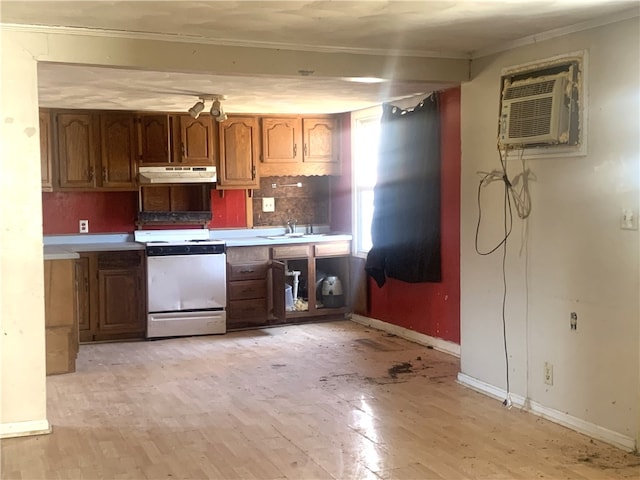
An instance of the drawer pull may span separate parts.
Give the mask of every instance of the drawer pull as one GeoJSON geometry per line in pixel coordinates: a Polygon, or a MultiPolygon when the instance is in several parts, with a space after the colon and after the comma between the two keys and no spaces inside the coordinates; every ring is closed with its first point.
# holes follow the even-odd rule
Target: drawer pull
{"type": "Polygon", "coordinates": [[[252,273],[256,270],[250,269],[242,269],[241,268],[240,273],[252,273]]]}

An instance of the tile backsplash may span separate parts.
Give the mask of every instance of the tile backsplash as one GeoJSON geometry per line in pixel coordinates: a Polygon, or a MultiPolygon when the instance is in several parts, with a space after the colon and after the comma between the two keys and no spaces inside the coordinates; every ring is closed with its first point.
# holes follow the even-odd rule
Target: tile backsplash
{"type": "Polygon", "coordinates": [[[311,225],[330,224],[330,176],[284,176],[282,177],[262,177],[260,183],[260,188],[253,191],[253,218],[254,226],[270,226],[277,227],[286,226],[288,220],[295,219],[298,225],[311,225]],[[273,197],[275,201],[275,212],[262,212],[262,197],[273,197]],[[300,187],[294,186],[299,183],[303,185],[300,187]]]}

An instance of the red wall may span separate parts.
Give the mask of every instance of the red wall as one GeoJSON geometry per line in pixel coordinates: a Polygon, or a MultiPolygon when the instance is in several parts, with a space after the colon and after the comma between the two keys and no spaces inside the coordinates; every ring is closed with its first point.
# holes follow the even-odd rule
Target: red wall
{"type": "Polygon", "coordinates": [[[369,278],[369,316],[393,324],[431,336],[440,338],[460,344],[460,168],[461,164],[460,121],[460,88],[454,88],[441,93],[441,118],[442,138],[441,151],[442,161],[441,186],[442,282],[409,284],[390,278],[382,288],[378,288],[374,281],[369,278]]]}
{"type": "MultiPolygon", "coordinates": [[[[61,234],[78,234],[78,223],[80,219],[89,219],[89,233],[130,233],[136,229],[135,223],[137,215],[138,196],[137,192],[42,192],[43,214],[43,231],[44,235],[61,234]]],[[[245,190],[230,190],[224,191],[222,198],[219,192],[214,190],[211,195],[212,220],[209,228],[246,227],[245,203],[245,190]]]]}

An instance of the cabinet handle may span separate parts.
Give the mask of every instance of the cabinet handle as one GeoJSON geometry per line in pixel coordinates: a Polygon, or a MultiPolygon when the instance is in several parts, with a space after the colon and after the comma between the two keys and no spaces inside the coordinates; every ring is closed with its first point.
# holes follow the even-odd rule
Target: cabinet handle
{"type": "Polygon", "coordinates": [[[307,145],[305,142],[304,146],[303,151],[304,156],[307,156],[307,145]]]}
{"type": "Polygon", "coordinates": [[[255,180],[256,176],[256,168],[255,163],[252,167],[252,180],[255,180]]]}
{"type": "Polygon", "coordinates": [[[185,154],[185,146],[183,141],[181,144],[181,154],[184,159],[186,155],[185,154]]]}
{"type": "Polygon", "coordinates": [[[293,151],[293,156],[296,157],[297,155],[297,144],[294,144],[293,151]]]}
{"type": "Polygon", "coordinates": [[[255,271],[252,269],[244,269],[239,271],[241,272],[239,273],[252,273],[255,271]]]}
{"type": "Polygon", "coordinates": [[[93,180],[94,178],[94,166],[91,166],[89,169],[89,180],[93,180]]]}
{"type": "Polygon", "coordinates": [[[106,182],[107,178],[107,174],[106,167],[102,167],[102,178],[103,182],[106,182]]]}

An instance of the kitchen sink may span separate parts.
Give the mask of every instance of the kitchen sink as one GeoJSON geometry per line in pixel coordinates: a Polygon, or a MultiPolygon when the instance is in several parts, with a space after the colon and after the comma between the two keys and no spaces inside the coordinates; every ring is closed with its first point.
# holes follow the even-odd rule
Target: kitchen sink
{"type": "Polygon", "coordinates": [[[266,238],[271,239],[275,239],[298,238],[317,238],[327,235],[323,233],[288,233],[284,234],[271,236],[266,236],[266,238]]]}

